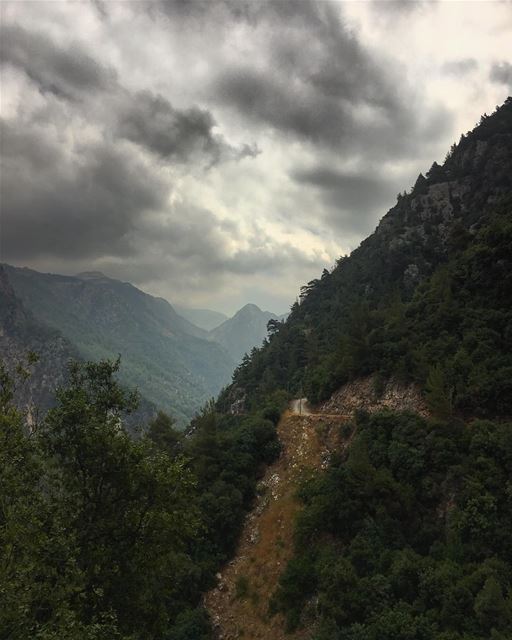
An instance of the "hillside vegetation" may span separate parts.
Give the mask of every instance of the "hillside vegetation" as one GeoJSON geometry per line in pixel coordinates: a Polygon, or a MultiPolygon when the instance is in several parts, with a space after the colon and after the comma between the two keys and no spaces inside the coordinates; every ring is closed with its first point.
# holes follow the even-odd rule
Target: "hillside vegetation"
{"type": "Polygon", "coordinates": [[[223,348],[208,339],[208,332],[202,330],[178,315],[167,301],[148,295],[130,284],[106,277],[99,273],[87,273],[74,277],[39,273],[33,270],[16,268],[5,265],[5,270],[14,290],[22,303],[40,323],[60,332],[74,347],[84,360],[116,359],[122,353],[121,380],[128,386],[138,388],[142,396],[158,408],[172,413],[183,428],[201,406],[219,392],[230,379],[235,363],[223,348]]]}
{"type": "Polygon", "coordinates": [[[294,305],[286,323],[271,322],[268,343],[245,359],[235,372],[233,385],[220,396],[219,407],[225,411],[236,401],[244,401],[247,409],[256,408],[267,392],[280,387],[296,395],[303,389],[312,401],[323,401],[343,383],[353,378],[377,372],[385,378],[394,375],[428,386],[443,410],[483,416],[510,415],[512,351],[511,346],[512,250],[512,101],[511,97],[491,116],[482,118],[481,123],[450,150],[443,167],[435,163],[424,178],[421,174],[411,192],[399,195],[397,204],[386,214],[375,231],[350,256],[340,258],[335,268],[303,287],[300,301],[294,305]]]}
{"type": "MultiPolygon", "coordinates": [[[[14,407],[12,371],[0,370],[0,640],[211,640],[217,636],[202,605],[204,594],[217,587],[216,573],[226,576],[226,565],[245,566],[236,548],[268,465],[291,463],[283,473],[299,491],[296,502],[291,485],[278,487],[297,517],[294,527],[289,517],[283,564],[261,568],[272,576],[272,589],[240,580],[234,596],[245,603],[249,598],[266,625],[312,640],[509,640],[512,623],[512,433],[511,416],[512,340],[512,98],[453,146],[443,166],[434,164],[384,217],[376,230],[356,251],[306,286],[286,322],[271,318],[267,342],[247,355],[216,402],[207,403],[183,435],[174,430],[172,419],[160,412],[135,439],[124,428],[135,399],[117,382],[118,362],[76,363],[45,419],[29,434],[26,417],[14,407]],[[290,399],[306,396],[329,412],[336,425],[329,456],[317,458],[320,432],[309,438],[309,417],[293,416],[286,438],[280,418],[290,399]],[[340,431],[337,422],[349,406],[348,382],[352,389],[372,387],[372,404],[365,401],[340,431]],[[312,474],[294,474],[298,453],[285,448],[293,441],[304,447],[304,458],[320,460],[312,474]],[[399,398],[407,398],[409,412],[400,411],[399,398]],[[381,404],[393,408],[370,413],[381,404]]],[[[136,344],[144,339],[131,315],[125,335],[136,344]]],[[[121,293],[110,311],[125,321],[121,293]]],[[[246,640],[262,636],[260,625],[247,628],[246,640]]],[[[153,308],[150,322],[162,322],[153,308]]],[[[233,616],[228,606],[221,615],[233,616]]]]}

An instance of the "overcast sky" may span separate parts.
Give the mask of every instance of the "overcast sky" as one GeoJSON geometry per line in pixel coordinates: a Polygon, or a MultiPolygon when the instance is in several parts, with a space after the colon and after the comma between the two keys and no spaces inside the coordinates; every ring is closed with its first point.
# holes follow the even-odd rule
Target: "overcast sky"
{"type": "Polygon", "coordinates": [[[81,2],[1,1],[2,194],[1,261],[68,274],[97,269],[182,305],[207,307],[230,313],[249,301],[276,312],[286,312],[301,286],[357,246],[395,202],[397,192],[409,189],[419,172],[428,170],[434,159],[441,162],[451,144],[512,93],[512,2],[422,2],[398,1],[316,2],[309,0],[188,0],[137,2],[118,0],[81,2]]]}

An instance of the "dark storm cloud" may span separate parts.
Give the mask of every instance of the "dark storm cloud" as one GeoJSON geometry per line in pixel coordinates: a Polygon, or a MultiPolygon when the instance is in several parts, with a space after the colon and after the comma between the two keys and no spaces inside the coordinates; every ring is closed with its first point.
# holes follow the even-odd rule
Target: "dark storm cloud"
{"type": "Polygon", "coordinates": [[[367,230],[369,220],[374,218],[375,210],[382,210],[386,205],[391,203],[396,194],[394,184],[382,176],[362,175],[335,170],[326,166],[319,166],[307,169],[297,169],[290,174],[295,183],[316,187],[328,208],[327,216],[331,224],[349,232],[359,232],[367,230]]]}
{"type": "Polygon", "coordinates": [[[82,98],[84,94],[91,92],[106,91],[116,85],[116,74],[113,69],[103,67],[77,45],[64,49],[58,47],[49,39],[41,34],[28,31],[16,25],[5,24],[1,26],[0,63],[9,64],[23,71],[40,89],[43,93],[48,92],[70,100],[76,100],[82,98]]]}
{"type": "Polygon", "coordinates": [[[477,69],[478,67],[478,62],[473,58],[464,58],[464,59],[448,61],[442,65],[442,71],[447,74],[451,75],[460,76],[465,75],[477,69]]]}
{"type": "Polygon", "coordinates": [[[209,110],[194,106],[178,109],[165,97],[151,91],[128,89],[111,66],[98,62],[76,45],[69,47],[58,45],[45,35],[12,25],[2,25],[1,62],[27,77],[43,99],[34,92],[27,94],[25,108],[15,116],[2,121],[2,258],[19,264],[55,258],[64,263],[85,265],[99,262],[128,272],[134,264],[133,278],[140,282],[147,276],[161,280],[163,265],[167,265],[178,278],[200,287],[206,273],[221,280],[225,273],[248,273],[248,262],[270,269],[272,265],[288,264],[298,256],[285,246],[279,261],[272,248],[252,250],[239,254],[227,248],[237,231],[231,223],[219,221],[210,211],[181,202],[170,204],[173,165],[185,165],[185,170],[258,154],[257,147],[248,145],[232,146],[217,131],[215,119],[209,110]]]}
{"type": "Polygon", "coordinates": [[[503,60],[502,62],[496,63],[492,65],[490,73],[490,77],[491,81],[495,83],[507,85],[512,89],[512,64],[503,60]]]}
{"type": "Polygon", "coordinates": [[[379,14],[390,14],[391,16],[399,14],[403,14],[407,15],[419,10],[423,10],[436,4],[438,0],[371,0],[372,9],[379,14]]]}
{"type": "Polygon", "coordinates": [[[418,143],[436,141],[450,126],[450,118],[444,109],[423,109],[420,118],[417,100],[393,64],[372,55],[344,25],[339,13],[339,5],[327,2],[285,2],[255,3],[259,10],[254,12],[253,21],[248,21],[264,40],[259,57],[220,69],[210,85],[214,98],[226,107],[236,109],[243,117],[303,141],[332,150],[358,152],[369,155],[402,157],[415,153],[418,143]]]}
{"type": "Polygon", "coordinates": [[[107,143],[93,144],[81,148],[78,154],[67,153],[42,129],[35,127],[23,131],[10,122],[2,122],[2,183],[2,254],[8,260],[27,260],[47,255],[71,258],[92,258],[103,255],[127,252],[126,237],[143,213],[164,206],[169,188],[135,157],[107,143]]]}
{"type": "Polygon", "coordinates": [[[215,135],[213,131],[216,124],[210,111],[196,107],[182,110],[175,109],[165,97],[146,91],[140,91],[131,96],[130,100],[123,101],[118,114],[117,135],[144,147],[162,158],[183,162],[202,156],[209,158],[211,163],[215,164],[222,159],[232,159],[247,156],[255,156],[258,152],[256,148],[246,145],[236,149],[226,143],[220,135],[215,135]]]}
{"type": "Polygon", "coordinates": [[[214,132],[216,123],[211,113],[196,106],[185,109],[177,109],[164,97],[149,91],[132,92],[121,85],[113,68],[102,65],[76,45],[68,47],[59,47],[43,35],[31,32],[14,25],[4,25],[2,29],[2,41],[0,62],[11,65],[22,71],[32,80],[42,93],[50,93],[61,99],[73,102],[75,112],[83,112],[91,122],[96,117],[98,125],[108,128],[108,135],[129,140],[166,161],[183,162],[205,160],[208,166],[226,160],[235,160],[244,157],[257,155],[258,149],[253,145],[245,145],[235,148],[228,144],[220,134],[214,132]]]}

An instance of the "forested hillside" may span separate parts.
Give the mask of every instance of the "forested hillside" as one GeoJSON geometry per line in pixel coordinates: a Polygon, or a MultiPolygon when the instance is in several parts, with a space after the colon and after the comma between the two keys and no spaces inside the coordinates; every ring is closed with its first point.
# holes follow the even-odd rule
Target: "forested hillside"
{"type": "Polygon", "coordinates": [[[339,385],[354,377],[377,371],[384,376],[395,375],[437,388],[451,408],[474,415],[510,415],[511,311],[512,101],[510,97],[492,116],[483,116],[479,125],[451,148],[442,167],[435,162],[425,176],[420,175],[410,193],[399,194],[397,203],[384,217],[377,228],[350,256],[340,258],[335,268],[307,284],[286,323],[271,322],[268,344],[252,353],[237,370],[231,388],[221,396],[219,406],[226,410],[234,401],[245,401],[247,409],[257,405],[269,390],[281,387],[296,395],[302,387],[313,402],[327,398],[339,385]]]}
{"type": "Polygon", "coordinates": [[[4,269],[0,265],[0,349],[1,359],[8,368],[9,374],[15,374],[20,368],[30,372],[30,376],[18,375],[14,397],[18,405],[27,408],[27,419],[31,426],[49,408],[54,400],[56,388],[64,384],[69,360],[78,358],[78,352],[63,336],[60,332],[37,322],[30,312],[26,310],[21,302],[16,296],[4,269]]]}
{"type": "Polygon", "coordinates": [[[511,98],[451,149],[443,166],[434,164],[425,177],[420,176],[411,192],[403,194],[375,231],[351,256],[340,259],[335,269],[305,287],[286,324],[271,323],[268,344],[252,353],[235,372],[234,383],[220,398],[218,407],[255,408],[276,387],[319,403],[344,383],[372,373],[376,398],[389,380],[417,383],[422,388],[431,419],[411,413],[358,413],[352,425],[353,438],[348,455],[334,456],[325,472],[306,478],[299,493],[303,506],[295,527],[295,551],[268,606],[270,615],[281,613],[294,637],[318,640],[444,640],[509,639],[512,622],[512,550],[508,532],[512,526],[512,503],[509,478],[512,465],[512,405],[512,102],[511,98]]]}
{"type": "Polygon", "coordinates": [[[148,295],[130,284],[106,277],[100,273],[85,273],[75,277],[39,273],[32,270],[4,266],[13,288],[28,310],[42,323],[58,331],[74,345],[81,358],[95,360],[106,358],[115,359],[122,354],[121,380],[127,385],[138,388],[142,396],[159,408],[172,413],[183,428],[201,406],[218,392],[230,379],[235,363],[224,349],[207,339],[208,333],[179,316],[167,301],[148,295]]]}

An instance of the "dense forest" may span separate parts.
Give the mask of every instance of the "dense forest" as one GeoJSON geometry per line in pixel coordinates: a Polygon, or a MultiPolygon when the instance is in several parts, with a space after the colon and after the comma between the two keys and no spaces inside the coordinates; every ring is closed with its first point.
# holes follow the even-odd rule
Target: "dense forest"
{"type": "Polygon", "coordinates": [[[442,390],[450,407],[471,415],[510,415],[512,318],[510,304],[512,293],[511,269],[512,223],[512,97],[491,116],[482,117],[480,124],[452,147],[443,166],[434,164],[424,178],[421,174],[410,194],[400,194],[397,203],[382,220],[375,232],[348,257],[341,257],[334,269],[303,287],[300,300],[294,304],[287,323],[271,322],[266,347],[252,350],[235,372],[233,384],[220,395],[219,408],[225,411],[236,399],[243,400],[248,409],[258,407],[270,390],[281,387],[296,396],[302,389],[313,402],[324,400],[345,381],[371,372],[413,381],[442,390]]]}
{"type": "Polygon", "coordinates": [[[512,625],[512,497],[510,475],[512,464],[512,424],[475,421],[468,427],[459,420],[425,420],[414,414],[388,413],[357,416],[357,434],[346,460],[333,460],[326,473],[305,482],[300,496],[305,506],[298,520],[295,533],[296,553],[286,570],[272,602],[273,611],[285,611],[290,630],[303,623],[315,626],[314,640],[446,640],[509,639],[512,625]]]}
{"type": "Polygon", "coordinates": [[[300,494],[304,507],[296,524],[294,554],[269,605],[269,614],[284,613],[290,631],[305,626],[316,640],[466,640],[510,638],[512,622],[512,484],[512,431],[509,422],[512,411],[512,98],[452,147],[442,167],[435,163],[409,193],[402,194],[376,230],[357,250],[305,287],[286,322],[270,320],[267,343],[247,356],[235,372],[232,384],[194,418],[184,435],[174,429],[172,418],[162,412],[134,436],[123,428],[138,399],[118,383],[119,360],[72,365],[68,382],[59,389],[55,406],[31,429],[13,401],[15,390],[30,373],[32,357],[14,373],[0,369],[0,640],[207,640],[214,636],[200,597],[215,584],[215,573],[231,557],[263,468],[280,455],[276,426],[289,399],[301,394],[318,403],[347,381],[372,373],[377,384],[393,377],[420,385],[432,414],[429,419],[406,413],[357,414],[349,427],[354,437],[347,456],[335,456],[325,470],[304,481],[300,494]]]}
{"type": "MultiPolygon", "coordinates": [[[[0,466],[3,472],[0,487],[0,639],[19,640],[30,638],[49,640],[106,640],[136,638],[180,640],[210,638],[209,623],[199,606],[201,593],[213,584],[215,572],[233,551],[245,512],[250,505],[261,464],[267,464],[280,452],[274,428],[283,406],[276,404],[248,417],[218,416],[210,405],[191,423],[194,436],[186,438],[172,427],[172,420],[161,412],[143,435],[133,439],[122,427],[124,417],[136,407],[136,396],[123,390],[115,378],[120,363],[105,362],[73,365],[68,386],[60,390],[56,404],[36,430],[27,435],[22,416],[12,404],[15,381],[2,370],[0,378],[0,466]]],[[[20,369],[18,384],[30,373],[20,369]]]]}

